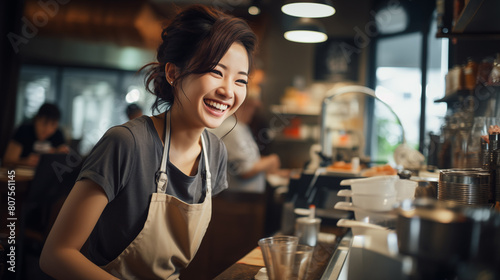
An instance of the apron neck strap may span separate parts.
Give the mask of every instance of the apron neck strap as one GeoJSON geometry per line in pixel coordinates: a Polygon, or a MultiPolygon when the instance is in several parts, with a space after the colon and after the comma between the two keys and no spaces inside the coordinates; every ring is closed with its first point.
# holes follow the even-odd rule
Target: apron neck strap
{"type": "Polygon", "coordinates": [[[206,177],[207,189],[211,190],[211,174],[209,165],[209,161],[208,159],[206,146],[203,134],[203,131],[201,135],[202,147],[204,157],[206,173],[206,177]]]}
{"type": "MultiPolygon", "coordinates": [[[[168,181],[167,170],[167,164],[169,151],[170,141],[170,111],[165,112],[165,133],[163,153],[160,168],[156,173],[157,193],[165,193],[166,191],[168,181]]],[[[211,190],[211,175],[207,153],[206,149],[207,150],[202,131],[201,137],[202,147],[204,158],[205,163],[206,175],[207,189],[211,190]]]]}
{"type": "Polygon", "coordinates": [[[157,188],[157,192],[160,193],[165,193],[167,185],[168,180],[167,175],[167,165],[169,149],[170,141],[170,113],[168,110],[165,114],[165,129],[164,145],[162,158],[160,168],[156,175],[157,188]]]}

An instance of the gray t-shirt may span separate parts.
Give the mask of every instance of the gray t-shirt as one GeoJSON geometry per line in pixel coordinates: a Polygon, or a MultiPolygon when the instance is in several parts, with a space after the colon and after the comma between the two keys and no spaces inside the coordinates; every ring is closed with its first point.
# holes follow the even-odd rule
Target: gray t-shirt
{"type": "MultiPolygon", "coordinates": [[[[94,147],[85,162],[77,180],[87,178],[99,184],[105,192],[109,201],[87,242],[87,257],[98,265],[105,265],[114,259],[132,242],[142,229],[146,220],[151,197],[156,190],[155,175],[160,166],[163,149],[163,145],[151,119],[146,116],[141,116],[126,123],[109,129],[94,147]]],[[[206,192],[204,156],[202,151],[200,157],[198,171],[195,176],[187,176],[168,161],[168,179],[167,194],[172,195],[190,204],[203,202],[206,192]]],[[[213,134],[205,130],[203,134],[206,142],[210,168],[212,176],[212,196],[227,188],[226,170],[227,166],[227,153],[224,144],[213,134]]]]}

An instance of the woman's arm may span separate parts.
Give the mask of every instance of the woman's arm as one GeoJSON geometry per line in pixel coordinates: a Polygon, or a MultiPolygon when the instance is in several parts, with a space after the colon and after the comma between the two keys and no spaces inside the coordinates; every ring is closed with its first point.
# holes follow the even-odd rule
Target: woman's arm
{"type": "Polygon", "coordinates": [[[94,182],[88,179],[84,179],[76,183],[65,202],[53,226],[42,251],[40,259],[40,266],[44,272],[57,279],[117,279],[86,258],[80,251],[81,248],[88,238],[108,202],[107,196],[102,188],[94,182]]]}

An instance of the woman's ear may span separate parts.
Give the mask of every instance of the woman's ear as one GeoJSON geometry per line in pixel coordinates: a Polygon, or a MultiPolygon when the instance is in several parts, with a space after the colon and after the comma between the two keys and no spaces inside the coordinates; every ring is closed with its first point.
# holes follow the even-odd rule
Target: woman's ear
{"type": "Polygon", "coordinates": [[[173,63],[168,62],[165,66],[165,77],[167,81],[169,84],[173,84],[175,81],[176,76],[177,68],[173,63]]]}

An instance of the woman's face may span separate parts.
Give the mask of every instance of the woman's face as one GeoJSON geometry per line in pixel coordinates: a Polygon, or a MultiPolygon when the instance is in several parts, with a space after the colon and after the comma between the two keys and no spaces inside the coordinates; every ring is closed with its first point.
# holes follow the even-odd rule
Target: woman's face
{"type": "Polygon", "coordinates": [[[177,88],[177,100],[180,104],[179,109],[188,112],[194,112],[186,115],[186,125],[191,125],[194,127],[203,127],[214,128],[219,126],[224,120],[235,112],[245,99],[247,90],[249,62],[247,52],[243,45],[239,43],[233,43],[226,53],[221,59],[216,67],[210,72],[198,75],[193,74],[185,78],[182,82],[181,87],[177,88]]]}

